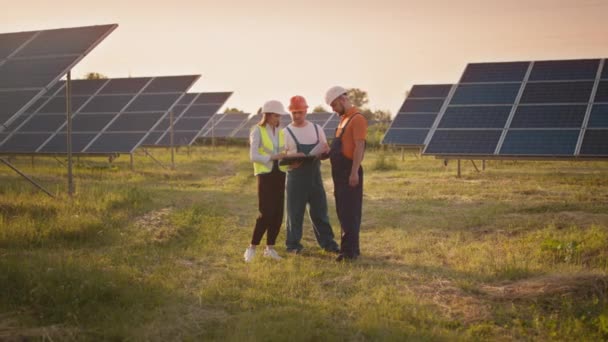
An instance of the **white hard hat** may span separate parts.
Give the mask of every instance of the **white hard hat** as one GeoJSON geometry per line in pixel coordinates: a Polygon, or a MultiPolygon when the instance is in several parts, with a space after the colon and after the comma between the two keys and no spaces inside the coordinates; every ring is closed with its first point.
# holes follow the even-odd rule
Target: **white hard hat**
{"type": "Polygon", "coordinates": [[[326,92],[325,100],[327,104],[331,106],[331,103],[337,98],[342,95],[347,93],[347,89],[344,88],[340,86],[335,86],[331,88],[326,92]]]}
{"type": "Polygon", "coordinates": [[[262,108],[262,113],[271,113],[283,115],[289,115],[289,113],[285,110],[283,104],[279,101],[275,100],[272,100],[265,102],[262,108]]]}

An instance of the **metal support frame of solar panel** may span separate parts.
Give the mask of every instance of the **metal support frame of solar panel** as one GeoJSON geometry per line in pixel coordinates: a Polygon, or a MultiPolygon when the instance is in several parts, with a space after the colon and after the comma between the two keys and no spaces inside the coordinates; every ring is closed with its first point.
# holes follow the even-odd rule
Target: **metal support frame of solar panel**
{"type": "Polygon", "coordinates": [[[451,84],[438,84],[436,85],[414,85],[392,121],[383,138],[382,144],[387,144],[401,146],[411,148],[422,148],[427,137],[440,112],[445,105],[446,99],[455,86],[451,84]]]}
{"type": "Polygon", "coordinates": [[[51,87],[115,29],[117,24],[108,25],[81,27],[0,34],[0,131],[8,131],[4,128],[9,125],[51,87]]]}
{"type": "Polygon", "coordinates": [[[488,159],[600,159],[608,157],[608,77],[606,59],[587,59],[583,60],[567,60],[469,64],[466,69],[455,91],[448,99],[449,104],[440,114],[437,126],[433,128],[424,153],[444,157],[481,157],[488,159]]]}
{"type": "MultiPolygon", "coordinates": [[[[212,116],[216,114],[229,98],[233,92],[210,92],[208,93],[190,93],[185,95],[173,109],[174,119],[174,131],[173,146],[191,146],[204,129],[212,116]]],[[[170,120],[167,116],[150,134],[143,145],[151,147],[171,147],[170,120]]]]}
{"type": "MultiPolygon", "coordinates": [[[[72,153],[85,154],[101,154],[132,153],[144,140],[152,129],[160,122],[200,76],[196,75],[182,76],[152,77],[72,81],[73,125],[72,134],[72,153]]],[[[67,154],[66,140],[65,99],[64,92],[65,82],[60,82],[48,96],[43,96],[32,109],[32,113],[11,132],[0,144],[0,153],[13,154],[67,154]]]]}
{"type": "Polygon", "coordinates": [[[211,121],[206,129],[199,137],[212,138],[230,138],[234,133],[240,129],[240,127],[246,123],[248,119],[250,114],[246,113],[226,113],[222,114],[218,114],[212,117],[211,121]]]}

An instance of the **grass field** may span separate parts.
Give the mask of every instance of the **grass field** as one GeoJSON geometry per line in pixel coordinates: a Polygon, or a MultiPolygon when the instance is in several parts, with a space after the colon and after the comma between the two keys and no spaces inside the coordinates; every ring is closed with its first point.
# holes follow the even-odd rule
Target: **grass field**
{"type": "MultiPolygon", "coordinates": [[[[136,155],[134,172],[129,170],[127,157],[120,157],[111,167],[103,159],[82,159],[75,169],[77,194],[71,202],[66,196],[65,169],[52,159],[15,158],[13,162],[59,196],[54,200],[37,191],[4,166],[0,170],[0,339],[96,340],[347,341],[388,340],[608,340],[608,162],[552,162],[490,161],[485,172],[479,174],[466,162],[462,178],[456,178],[456,164],[408,155],[403,162],[399,153],[368,151],[364,164],[366,171],[364,209],[361,239],[362,258],[354,263],[339,264],[317,247],[308,221],[305,227],[305,254],[298,256],[284,254],[285,227],[281,228],[279,252],[286,258],[278,263],[258,257],[252,264],[245,264],[241,257],[250,240],[257,209],[254,178],[245,147],[198,147],[188,156],[183,150],[176,156],[177,171],[165,171],[143,155],[136,155]]],[[[328,163],[323,166],[334,232],[338,235],[328,163]]],[[[153,151],[163,161],[169,161],[167,152],[153,151]]]]}

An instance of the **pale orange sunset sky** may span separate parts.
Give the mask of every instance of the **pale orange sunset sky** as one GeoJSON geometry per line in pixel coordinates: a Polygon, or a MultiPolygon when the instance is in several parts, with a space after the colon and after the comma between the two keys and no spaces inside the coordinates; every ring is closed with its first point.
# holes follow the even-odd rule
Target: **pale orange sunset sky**
{"type": "Polygon", "coordinates": [[[235,91],[227,105],[253,113],[266,100],[275,98],[287,103],[290,96],[298,94],[306,96],[311,107],[322,103],[325,90],[336,84],[368,90],[371,108],[389,110],[394,114],[403,100],[405,92],[415,83],[455,83],[468,62],[587,58],[608,57],[608,0],[533,0],[487,1],[405,0],[346,1],[338,0],[281,1],[259,0],[191,1],[85,0],[30,1],[0,0],[0,32],[9,32],[115,23],[121,25],[72,71],[76,77],[82,77],[86,72],[95,71],[113,77],[190,74],[203,75],[191,91],[235,91]]]}

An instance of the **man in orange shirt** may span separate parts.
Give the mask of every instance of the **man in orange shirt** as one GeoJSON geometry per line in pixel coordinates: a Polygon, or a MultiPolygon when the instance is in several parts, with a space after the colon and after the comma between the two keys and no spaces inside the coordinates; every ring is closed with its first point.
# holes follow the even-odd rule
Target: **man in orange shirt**
{"type": "Polygon", "coordinates": [[[359,236],[362,212],[363,186],[363,170],[361,166],[364,154],[367,131],[367,121],[357,108],[353,106],[347,95],[347,89],[337,86],[329,89],[325,96],[326,103],[332,107],[333,111],[339,114],[341,119],[331,146],[329,154],[331,162],[336,208],[342,231],[340,251],[337,261],[354,260],[360,255],[359,236]]]}

